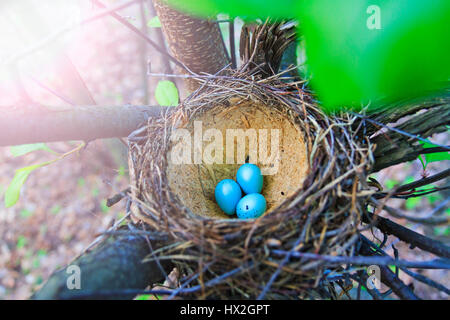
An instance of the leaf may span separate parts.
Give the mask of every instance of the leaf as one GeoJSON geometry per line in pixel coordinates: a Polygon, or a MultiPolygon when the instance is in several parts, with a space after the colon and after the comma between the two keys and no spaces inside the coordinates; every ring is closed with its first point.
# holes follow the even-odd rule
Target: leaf
{"type": "Polygon", "coordinates": [[[28,209],[22,209],[20,212],[20,216],[25,219],[33,215],[33,211],[32,211],[28,209]]]}
{"type": "Polygon", "coordinates": [[[19,249],[23,248],[27,243],[27,238],[25,237],[26,236],[20,235],[17,240],[16,248],[19,249]]]}
{"type": "Polygon", "coordinates": [[[52,150],[44,143],[38,143],[34,144],[27,144],[14,146],[10,147],[10,151],[13,156],[14,157],[18,157],[37,150],[44,150],[53,153],[57,153],[52,150]]]}
{"type": "Polygon", "coordinates": [[[388,104],[396,105],[426,98],[445,93],[450,75],[450,64],[448,58],[450,43],[447,39],[448,22],[450,18],[450,0],[425,1],[421,0],[360,0],[356,1],[342,0],[266,0],[199,0],[193,1],[169,0],[175,7],[197,15],[210,16],[222,12],[232,16],[243,15],[250,17],[294,18],[300,21],[301,32],[304,37],[308,68],[311,78],[311,86],[317,94],[323,107],[327,112],[348,108],[359,109],[365,105],[370,105],[371,109],[388,104]]]}
{"type": "Polygon", "coordinates": [[[31,172],[36,169],[46,165],[51,162],[45,162],[43,163],[26,167],[16,170],[15,175],[13,179],[6,190],[4,199],[5,207],[8,208],[14,205],[18,200],[20,195],[20,191],[23,185],[31,172]]]}
{"type": "Polygon", "coordinates": [[[420,204],[421,200],[422,197],[410,197],[412,198],[408,198],[405,203],[405,207],[409,210],[411,210],[415,208],[420,204]]]}
{"type": "Polygon", "coordinates": [[[155,97],[158,103],[162,106],[177,106],[178,104],[179,98],[178,91],[174,83],[170,81],[165,80],[163,81],[159,81],[156,88],[155,93],[155,97]]]}
{"type": "MultiPolygon", "coordinates": [[[[435,153],[424,154],[427,163],[435,162],[440,161],[446,160],[450,160],[450,152],[439,152],[435,153]]],[[[436,147],[436,145],[430,142],[429,143],[421,141],[419,142],[421,143],[424,149],[436,147]]]]}
{"type": "Polygon", "coordinates": [[[147,22],[147,26],[153,28],[161,27],[161,24],[158,16],[156,16],[152,18],[147,22]]]}
{"type": "Polygon", "coordinates": [[[418,158],[421,163],[423,169],[425,172],[428,162],[426,158],[425,157],[425,161],[422,156],[424,155],[419,155],[418,158]]]}

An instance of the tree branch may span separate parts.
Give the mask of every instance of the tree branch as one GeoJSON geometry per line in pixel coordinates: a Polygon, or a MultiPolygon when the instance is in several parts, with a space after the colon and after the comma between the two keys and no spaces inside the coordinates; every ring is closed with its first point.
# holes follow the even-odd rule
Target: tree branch
{"type": "Polygon", "coordinates": [[[394,131],[389,130],[385,133],[381,133],[371,139],[372,143],[377,146],[374,152],[375,164],[373,170],[375,172],[390,166],[408,161],[415,160],[418,155],[422,153],[423,146],[410,136],[416,136],[422,139],[431,136],[432,134],[442,132],[446,130],[446,125],[450,124],[450,104],[447,104],[435,107],[428,111],[414,116],[406,122],[395,127],[396,130],[408,133],[409,137],[394,131]]]}
{"type": "MultiPolygon", "coordinates": [[[[225,67],[230,62],[220,29],[216,22],[195,18],[181,13],[171,8],[159,0],[153,0],[154,6],[162,25],[162,29],[165,35],[172,55],[190,70],[195,73],[202,73],[215,74],[225,67]]],[[[191,91],[198,88],[198,82],[193,79],[187,79],[186,82],[191,91]]],[[[181,70],[186,74],[186,70],[181,70]]]]}
{"type": "MultiPolygon", "coordinates": [[[[46,283],[30,298],[35,299],[77,299],[87,292],[89,299],[103,298],[116,299],[132,299],[136,294],[134,291],[145,289],[148,285],[158,282],[164,279],[164,275],[155,261],[143,263],[143,259],[152,252],[145,237],[128,232],[128,234],[117,236],[112,236],[108,238],[97,247],[73,261],[69,264],[79,266],[81,272],[80,277],[80,282],[81,288],[77,290],[72,290],[68,289],[67,282],[70,275],[66,272],[66,268],[61,269],[52,274],[46,283]],[[107,291],[118,292],[106,297],[102,295],[96,295],[96,292],[103,292],[107,291]],[[129,289],[132,291],[122,290],[125,288],[129,289]]],[[[170,263],[166,260],[161,262],[164,268],[169,268],[170,263]]],[[[157,245],[156,240],[152,245],[157,245]]]]}
{"type": "Polygon", "coordinates": [[[80,140],[88,141],[102,138],[123,137],[127,137],[130,133],[146,123],[149,117],[159,117],[166,111],[167,107],[153,106],[69,106],[53,109],[43,110],[28,112],[21,112],[14,110],[10,112],[6,112],[0,116],[0,146],[16,145],[29,143],[80,140]]]}
{"type": "Polygon", "coordinates": [[[371,213],[367,212],[363,216],[363,222],[370,224],[372,224],[383,232],[389,235],[393,235],[400,239],[400,240],[410,244],[412,248],[416,247],[434,254],[438,256],[446,258],[450,258],[450,248],[441,242],[434,240],[402,226],[386,218],[377,215],[377,217],[371,213]]]}

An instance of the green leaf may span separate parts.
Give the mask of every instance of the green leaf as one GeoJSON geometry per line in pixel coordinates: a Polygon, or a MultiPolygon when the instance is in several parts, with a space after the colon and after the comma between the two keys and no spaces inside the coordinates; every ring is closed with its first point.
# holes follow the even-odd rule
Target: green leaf
{"type": "Polygon", "coordinates": [[[43,163],[26,167],[16,170],[15,175],[13,179],[7,189],[5,193],[4,201],[6,209],[12,206],[18,201],[20,195],[20,191],[22,187],[29,175],[32,171],[46,165],[50,162],[43,163]]]}
{"type": "Polygon", "coordinates": [[[326,110],[333,111],[347,105],[357,108],[370,103],[371,108],[416,98],[420,99],[443,92],[447,86],[450,73],[450,64],[448,58],[450,43],[441,41],[447,38],[445,30],[450,16],[450,3],[446,0],[427,1],[417,0],[362,0],[358,1],[338,0],[301,1],[304,5],[300,14],[301,28],[305,38],[309,66],[312,74],[311,85],[317,92],[326,110]],[[369,28],[368,24],[375,13],[368,8],[374,5],[379,9],[381,25],[380,29],[369,28]]]}
{"type": "Polygon", "coordinates": [[[77,180],[77,185],[80,187],[84,187],[86,183],[84,177],[83,179],[82,177],[77,180]]]}
{"type": "Polygon", "coordinates": [[[431,205],[443,199],[442,195],[441,195],[437,193],[432,194],[434,193],[430,194],[429,194],[424,197],[426,197],[428,201],[431,205]]]}
{"type": "Polygon", "coordinates": [[[141,294],[143,295],[139,295],[134,299],[137,300],[152,300],[151,297],[152,299],[152,295],[148,294],[141,294]]]}
{"type": "Polygon", "coordinates": [[[20,216],[25,219],[33,215],[33,211],[32,211],[28,209],[22,209],[20,212],[20,216]]]}
{"type": "Polygon", "coordinates": [[[438,227],[434,227],[433,231],[435,236],[444,236],[446,237],[450,236],[450,227],[448,226],[436,226],[438,227]]]}
{"type": "Polygon", "coordinates": [[[24,236],[20,235],[17,240],[16,248],[19,249],[23,248],[27,243],[27,238],[24,236]]]}
{"type": "Polygon", "coordinates": [[[118,175],[120,176],[124,176],[125,174],[125,168],[124,166],[120,166],[118,170],[118,175]]]}
{"type": "Polygon", "coordinates": [[[94,187],[91,191],[91,193],[93,197],[97,197],[99,195],[100,191],[98,187],[94,187]]]}
{"type": "Polygon", "coordinates": [[[391,189],[395,187],[399,182],[397,180],[393,179],[387,179],[385,183],[385,185],[387,189],[391,189]]]}
{"type": "Polygon", "coordinates": [[[425,1],[421,0],[309,0],[198,0],[194,1],[176,0],[168,0],[177,8],[196,15],[211,16],[221,12],[235,16],[285,18],[294,18],[300,21],[300,30],[304,37],[308,68],[311,78],[311,84],[325,110],[332,111],[347,108],[359,109],[366,104],[373,108],[379,106],[409,103],[445,93],[450,77],[450,62],[447,55],[450,50],[447,32],[450,18],[450,0],[425,1]]]}
{"type": "Polygon", "coordinates": [[[37,150],[44,150],[53,153],[57,153],[52,150],[44,143],[38,143],[34,144],[27,144],[14,146],[10,147],[10,151],[13,156],[14,157],[18,157],[37,150]]]}
{"type": "Polygon", "coordinates": [[[161,24],[158,16],[156,16],[152,18],[147,22],[147,26],[153,28],[161,27],[161,24]]]}
{"type": "Polygon", "coordinates": [[[213,17],[219,13],[227,13],[234,17],[239,16],[243,16],[248,19],[262,18],[270,16],[274,18],[278,17],[283,18],[295,16],[301,9],[301,1],[297,0],[267,0],[263,1],[259,0],[198,0],[194,1],[178,0],[169,0],[168,2],[180,10],[199,16],[213,17]]]}
{"type": "Polygon", "coordinates": [[[409,210],[416,208],[420,203],[421,199],[421,197],[410,197],[412,198],[408,198],[405,203],[405,207],[409,210]]]}
{"type": "Polygon", "coordinates": [[[100,207],[101,205],[101,210],[103,213],[107,213],[110,209],[107,205],[107,200],[105,199],[104,198],[101,202],[100,207]]]}
{"type": "Polygon", "coordinates": [[[422,156],[424,155],[419,155],[418,158],[421,164],[424,171],[425,171],[428,163],[426,158],[425,157],[425,161],[422,156]]]}
{"type": "Polygon", "coordinates": [[[61,206],[57,204],[55,204],[55,206],[54,204],[50,210],[50,212],[54,215],[58,214],[60,212],[61,208],[61,206]]]}
{"type": "Polygon", "coordinates": [[[178,104],[179,98],[178,91],[174,83],[170,81],[165,80],[163,81],[159,81],[156,88],[155,93],[155,97],[158,103],[162,106],[177,106],[178,104]]]}
{"type": "MultiPolygon", "coordinates": [[[[424,154],[427,163],[435,162],[440,161],[446,160],[450,160],[450,152],[439,152],[435,153],[424,154]]],[[[420,141],[424,149],[437,147],[436,145],[430,142],[426,142],[420,141]]]]}

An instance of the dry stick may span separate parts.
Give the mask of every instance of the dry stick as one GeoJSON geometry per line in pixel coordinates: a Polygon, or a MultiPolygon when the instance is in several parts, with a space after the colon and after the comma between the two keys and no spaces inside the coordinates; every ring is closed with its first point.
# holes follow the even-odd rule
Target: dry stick
{"type": "Polygon", "coordinates": [[[120,201],[125,197],[127,196],[127,194],[131,192],[131,188],[129,187],[118,193],[110,198],[107,199],[106,205],[107,207],[111,207],[120,201]]]}
{"type": "Polygon", "coordinates": [[[372,196],[369,201],[378,208],[377,209],[384,210],[392,216],[402,219],[406,219],[413,222],[430,225],[437,225],[448,224],[450,221],[450,217],[446,216],[447,215],[436,217],[432,217],[430,214],[425,217],[417,217],[405,215],[401,211],[387,205],[377,200],[372,196]]]}
{"type": "Polygon", "coordinates": [[[396,192],[402,192],[414,189],[443,179],[449,176],[450,176],[450,168],[441,172],[429,177],[419,180],[415,181],[411,183],[400,186],[396,188],[396,192]]]}
{"type": "Polygon", "coordinates": [[[422,235],[416,232],[402,226],[384,217],[376,216],[372,213],[366,212],[363,216],[363,220],[365,223],[372,224],[386,234],[395,236],[400,239],[400,240],[410,244],[412,248],[417,247],[425,251],[427,251],[441,257],[450,258],[450,248],[441,242],[422,235]]]}
{"type": "Polygon", "coordinates": [[[147,122],[149,117],[160,117],[167,109],[167,107],[155,106],[77,106],[71,107],[69,106],[43,112],[31,112],[21,113],[17,111],[11,112],[5,112],[0,118],[0,146],[16,145],[29,143],[80,140],[88,141],[103,138],[126,137],[132,132],[147,122]]]}
{"type": "Polygon", "coordinates": [[[394,259],[388,256],[384,257],[378,256],[375,257],[366,255],[367,256],[338,256],[324,255],[307,252],[291,251],[275,249],[271,251],[274,255],[300,259],[322,261],[327,263],[327,265],[353,264],[358,265],[381,265],[385,266],[394,265],[411,268],[430,269],[450,269],[450,261],[447,259],[436,259],[428,261],[411,261],[394,259]]]}

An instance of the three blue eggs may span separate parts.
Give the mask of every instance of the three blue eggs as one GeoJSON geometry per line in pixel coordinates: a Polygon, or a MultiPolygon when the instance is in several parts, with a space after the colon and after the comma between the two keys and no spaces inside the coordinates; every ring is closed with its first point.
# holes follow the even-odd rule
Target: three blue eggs
{"type": "Polygon", "coordinates": [[[266,201],[263,195],[260,194],[263,187],[263,177],[261,171],[257,165],[246,163],[239,168],[236,175],[236,182],[231,179],[225,179],[219,182],[215,189],[215,198],[218,205],[226,214],[230,215],[237,214],[238,218],[243,219],[250,219],[257,218],[265,212],[267,205],[266,201]],[[243,198],[242,196],[242,191],[246,194],[243,198]]]}

